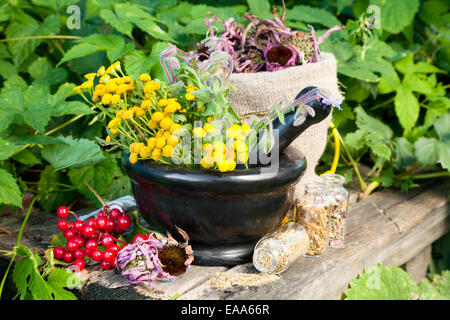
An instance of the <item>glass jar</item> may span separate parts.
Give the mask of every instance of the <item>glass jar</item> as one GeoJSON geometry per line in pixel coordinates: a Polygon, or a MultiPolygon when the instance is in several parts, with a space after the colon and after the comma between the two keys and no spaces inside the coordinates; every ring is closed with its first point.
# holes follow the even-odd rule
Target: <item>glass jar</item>
{"type": "Polygon", "coordinates": [[[259,240],[255,247],[253,257],[253,263],[256,269],[261,272],[273,274],[278,274],[284,272],[290,265],[294,261],[307,252],[309,245],[309,238],[304,228],[296,222],[288,222],[275,230],[275,231],[259,240]]]}
{"type": "Polygon", "coordinates": [[[309,248],[305,255],[306,257],[319,256],[325,252],[328,245],[329,222],[330,208],[327,200],[324,194],[325,184],[318,182],[305,184],[305,193],[298,203],[298,214],[296,218],[296,221],[303,226],[308,234],[310,242],[309,248]]]}
{"type": "Polygon", "coordinates": [[[330,204],[330,228],[328,238],[328,246],[334,248],[344,247],[345,243],[345,227],[348,205],[349,194],[343,185],[346,179],[342,176],[337,174],[326,174],[321,177],[323,182],[325,183],[325,194],[330,204]]]}

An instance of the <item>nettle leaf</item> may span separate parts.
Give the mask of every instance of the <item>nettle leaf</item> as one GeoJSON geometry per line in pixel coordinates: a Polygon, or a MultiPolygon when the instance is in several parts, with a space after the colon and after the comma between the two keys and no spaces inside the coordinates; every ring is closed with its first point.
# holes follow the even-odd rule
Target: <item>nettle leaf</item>
{"type": "Polygon", "coordinates": [[[412,163],[416,160],[416,158],[414,154],[414,149],[412,144],[404,137],[398,137],[394,139],[394,142],[396,150],[396,167],[398,168],[402,168],[412,163]]]}
{"type": "Polygon", "coordinates": [[[338,65],[338,72],[341,74],[364,81],[369,82],[377,82],[379,78],[377,75],[368,69],[362,66],[361,63],[355,60],[350,60],[352,61],[343,62],[339,62],[338,65]]]}
{"type": "MultiPolygon", "coordinates": [[[[23,13],[18,13],[13,16],[16,20],[9,24],[5,31],[6,37],[11,38],[24,37],[40,35],[49,35],[56,34],[59,29],[59,18],[55,15],[48,15],[41,25],[34,19],[30,16],[23,13]]],[[[19,66],[30,56],[43,40],[41,39],[31,39],[26,41],[12,41],[8,42],[8,46],[13,58],[12,58],[15,66],[19,66]]]]}
{"type": "Polygon", "coordinates": [[[78,168],[96,164],[105,159],[105,157],[101,151],[100,147],[93,141],[85,139],[75,139],[70,136],[66,137],[58,137],[67,143],[63,145],[52,145],[45,147],[42,151],[42,157],[46,160],[57,170],[68,168],[78,168]]]}
{"type": "Polygon", "coordinates": [[[391,267],[387,267],[381,264],[376,264],[365,269],[363,273],[358,276],[358,278],[350,282],[350,288],[345,291],[346,299],[349,300],[410,300],[417,299],[419,290],[413,279],[409,276],[407,272],[400,268],[395,266],[391,267]]]}
{"type": "Polygon", "coordinates": [[[440,117],[435,121],[434,122],[434,128],[436,131],[441,141],[449,141],[450,143],[450,113],[446,113],[440,117]]]}
{"type": "Polygon", "coordinates": [[[341,23],[336,17],[335,15],[325,9],[317,8],[312,7],[304,5],[298,5],[286,10],[286,19],[290,20],[299,21],[310,23],[318,23],[326,27],[332,27],[336,25],[340,25],[341,23]]]}
{"type": "Polygon", "coordinates": [[[381,28],[392,33],[399,33],[400,31],[411,23],[419,7],[419,0],[398,0],[394,1],[378,0],[371,0],[369,5],[375,5],[379,7],[381,28]]]}
{"type": "Polygon", "coordinates": [[[13,160],[29,166],[33,166],[39,164],[41,164],[41,161],[34,153],[27,149],[26,149],[11,157],[13,160]]]}
{"type": "Polygon", "coordinates": [[[62,60],[58,63],[57,67],[58,66],[63,63],[71,60],[89,55],[96,52],[102,51],[106,52],[107,57],[110,61],[114,61],[120,58],[135,47],[133,43],[125,43],[123,37],[116,35],[111,34],[107,35],[98,34],[94,34],[87,37],[85,37],[77,41],[77,44],[67,51],[62,60]]]}
{"type": "Polygon", "coordinates": [[[449,172],[450,170],[450,141],[446,141],[446,142],[439,141],[436,146],[438,157],[438,158],[437,162],[440,163],[443,168],[448,170],[449,172]]]}
{"type": "Polygon", "coordinates": [[[0,138],[0,161],[2,160],[6,160],[20,148],[20,145],[17,145],[10,141],[0,138]]]}
{"type": "Polygon", "coordinates": [[[391,156],[391,150],[385,143],[377,142],[370,142],[370,141],[367,143],[369,147],[376,156],[389,160],[391,156]]]}
{"type": "Polygon", "coordinates": [[[406,74],[402,82],[404,87],[411,91],[412,91],[424,94],[433,94],[434,90],[433,91],[433,86],[426,76],[422,74],[413,73],[410,73],[406,74]]]}
{"type": "Polygon", "coordinates": [[[417,159],[421,164],[426,165],[435,165],[438,160],[438,151],[437,147],[438,141],[434,138],[420,137],[414,144],[414,149],[415,149],[414,153],[417,159]]]}
{"type": "Polygon", "coordinates": [[[385,124],[381,121],[367,114],[362,107],[358,107],[354,109],[357,115],[356,124],[359,128],[366,131],[371,133],[375,133],[379,134],[382,138],[386,140],[390,140],[393,136],[393,132],[390,127],[385,124]]]}
{"type": "Polygon", "coordinates": [[[37,102],[30,107],[26,109],[22,115],[26,123],[30,125],[34,129],[38,130],[41,133],[45,133],[45,128],[49,121],[52,114],[52,106],[45,102],[37,102]]]}
{"type": "Polygon", "coordinates": [[[247,0],[247,3],[249,7],[251,13],[262,19],[270,18],[272,17],[271,12],[271,6],[268,0],[247,0]]]}
{"type": "Polygon", "coordinates": [[[110,184],[113,178],[114,171],[115,161],[114,159],[107,159],[95,165],[85,166],[81,168],[71,168],[68,173],[69,178],[73,185],[81,193],[86,197],[97,203],[99,202],[95,196],[89,189],[84,182],[90,183],[89,184],[95,191],[101,195],[103,195],[110,184]]]}
{"type": "Polygon", "coordinates": [[[38,201],[41,207],[45,210],[49,212],[56,210],[61,204],[66,204],[71,202],[75,196],[75,192],[72,190],[65,190],[64,185],[70,185],[70,182],[66,175],[62,174],[61,172],[57,171],[51,166],[46,166],[44,170],[40,173],[40,179],[37,185],[37,189],[39,197],[38,201]]]}
{"type": "Polygon", "coordinates": [[[13,90],[6,93],[0,95],[0,119],[3,119],[0,122],[0,132],[6,129],[12,123],[14,118],[18,115],[22,114],[24,109],[23,108],[25,101],[24,96],[22,92],[18,90],[13,90]]]}
{"type": "Polygon", "coordinates": [[[427,62],[421,61],[420,61],[415,64],[413,54],[409,54],[403,58],[399,60],[394,64],[397,69],[398,70],[402,73],[404,74],[413,73],[444,73],[446,72],[442,70],[427,62]]]}
{"type": "Polygon", "coordinates": [[[3,169],[0,169],[0,204],[11,205],[17,207],[22,208],[22,194],[16,180],[10,173],[3,169]]]}
{"type": "Polygon", "coordinates": [[[395,111],[400,123],[404,129],[409,131],[415,124],[417,120],[419,115],[420,107],[417,99],[413,93],[404,85],[397,88],[397,92],[394,101],[395,111]]]}
{"type": "Polygon", "coordinates": [[[129,3],[116,3],[114,6],[114,12],[108,9],[102,9],[100,12],[100,17],[107,23],[114,27],[118,31],[132,38],[132,30],[134,25],[143,31],[146,32],[156,39],[168,41],[175,41],[167,35],[167,33],[158,26],[157,21],[152,15],[145,11],[145,7],[137,4],[129,3]]]}
{"type": "Polygon", "coordinates": [[[67,144],[66,141],[62,140],[62,139],[50,136],[40,135],[13,135],[8,137],[8,140],[18,145],[35,144],[41,145],[62,144],[67,144]]]}
{"type": "Polygon", "coordinates": [[[63,288],[72,288],[80,285],[84,282],[79,279],[77,275],[70,271],[66,269],[59,268],[55,268],[48,276],[47,285],[51,291],[52,296],[56,300],[77,300],[76,296],[71,292],[63,288]]]}

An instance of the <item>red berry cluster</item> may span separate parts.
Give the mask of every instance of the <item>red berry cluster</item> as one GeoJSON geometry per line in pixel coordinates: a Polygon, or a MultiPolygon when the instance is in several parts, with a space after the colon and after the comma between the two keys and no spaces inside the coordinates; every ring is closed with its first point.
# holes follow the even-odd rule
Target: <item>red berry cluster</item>
{"type": "Polygon", "coordinates": [[[66,248],[61,247],[57,247],[52,250],[56,259],[71,263],[75,271],[80,271],[84,269],[85,265],[84,259],[87,257],[95,261],[99,261],[103,270],[109,270],[111,267],[116,268],[115,257],[120,250],[119,241],[115,236],[122,234],[131,224],[131,219],[122,209],[105,207],[99,212],[96,218],[89,219],[85,222],[81,220],[71,211],[65,206],[60,206],[57,211],[57,216],[62,219],[58,221],[57,226],[59,230],[63,231],[64,236],[67,240],[66,248]],[[65,220],[69,215],[70,212],[78,219],[74,222],[68,222],[65,220]],[[106,249],[101,252],[99,245],[103,245],[106,249]]]}

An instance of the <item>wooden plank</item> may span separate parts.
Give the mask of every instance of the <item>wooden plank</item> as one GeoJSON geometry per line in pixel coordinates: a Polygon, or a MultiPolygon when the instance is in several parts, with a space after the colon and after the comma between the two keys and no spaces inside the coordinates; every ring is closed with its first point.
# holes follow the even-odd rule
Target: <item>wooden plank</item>
{"type": "MultiPolygon", "coordinates": [[[[450,187],[450,181],[446,181],[427,190],[414,190],[406,194],[389,191],[378,192],[372,196],[352,206],[349,211],[347,224],[346,247],[342,249],[330,249],[322,257],[306,258],[299,258],[286,272],[281,275],[280,280],[263,286],[246,288],[238,287],[225,290],[218,290],[204,284],[184,294],[180,299],[339,299],[352,280],[368,266],[380,262],[390,265],[401,265],[410,260],[427,246],[449,231],[450,225],[450,213],[447,194],[450,187]]],[[[227,272],[236,272],[253,273],[257,271],[250,265],[238,266],[227,272]]]]}

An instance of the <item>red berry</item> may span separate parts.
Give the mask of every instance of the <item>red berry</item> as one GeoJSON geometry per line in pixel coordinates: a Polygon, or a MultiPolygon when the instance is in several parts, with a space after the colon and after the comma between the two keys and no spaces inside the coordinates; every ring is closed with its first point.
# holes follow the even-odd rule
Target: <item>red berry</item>
{"type": "Polygon", "coordinates": [[[111,263],[112,267],[116,269],[117,269],[117,266],[115,258],[111,263]]]}
{"type": "Polygon", "coordinates": [[[105,261],[111,262],[115,257],[114,253],[110,250],[108,249],[103,252],[102,260],[105,261]]]}
{"type": "Polygon", "coordinates": [[[74,251],[79,248],[78,243],[76,240],[72,239],[67,242],[66,247],[68,251],[74,251]]]}
{"type": "Polygon", "coordinates": [[[96,219],[92,218],[91,218],[87,220],[86,225],[89,226],[93,227],[95,229],[97,228],[96,221],[96,219]]]}
{"type": "Polygon", "coordinates": [[[65,206],[60,206],[57,210],[57,215],[59,218],[63,218],[64,219],[68,217],[69,213],[69,211],[67,207],[65,206]]]}
{"type": "Polygon", "coordinates": [[[76,236],[72,239],[74,240],[78,243],[78,247],[80,247],[80,248],[84,245],[84,241],[80,236],[76,236]]]}
{"type": "Polygon", "coordinates": [[[107,270],[111,268],[112,264],[111,262],[105,261],[101,261],[101,267],[103,270],[107,270]]]}
{"type": "Polygon", "coordinates": [[[78,272],[83,270],[85,266],[85,263],[83,259],[76,259],[72,264],[74,271],[78,272]]]}
{"type": "Polygon", "coordinates": [[[97,247],[98,246],[96,241],[94,240],[88,240],[85,245],[86,250],[89,250],[94,251],[97,247]]]}
{"type": "Polygon", "coordinates": [[[91,255],[91,258],[95,261],[99,261],[101,260],[103,255],[102,251],[98,250],[94,250],[91,255]]]}
{"type": "Polygon", "coordinates": [[[107,221],[106,230],[106,231],[111,232],[114,230],[115,226],[115,221],[110,219],[107,221]]]}
{"type": "Polygon", "coordinates": [[[68,229],[74,229],[75,223],[73,222],[69,222],[68,225],[68,229]]]}
{"type": "Polygon", "coordinates": [[[68,222],[65,220],[59,220],[57,224],[57,228],[62,231],[64,231],[64,230],[68,229],[68,222]]]}
{"type": "Polygon", "coordinates": [[[125,230],[129,228],[131,224],[131,220],[129,216],[127,215],[123,215],[117,219],[117,225],[119,229],[125,230]]]}
{"type": "Polygon", "coordinates": [[[92,256],[93,250],[91,250],[85,249],[84,252],[86,257],[87,257],[91,258],[92,256]]]}
{"type": "Polygon", "coordinates": [[[102,245],[106,247],[108,247],[112,245],[113,243],[114,245],[115,238],[110,235],[106,235],[102,238],[101,243],[102,245]]]}
{"type": "Polygon", "coordinates": [[[66,251],[63,256],[63,260],[68,263],[73,261],[73,253],[68,251],[66,251]]]}
{"type": "Polygon", "coordinates": [[[67,251],[62,247],[58,246],[60,247],[55,247],[53,250],[54,258],[58,260],[62,260],[65,252],[67,251]]]}
{"type": "Polygon", "coordinates": [[[97,214],[97,219],[99,217],[106,216],[104,210],[100,210],[97,214]]]}
{"type": "Polygon", "coordinates": [[[76,249],[73,253],[75,259],[84,259],[85,255],[85,252],[81,249],[76,249]]]}
{"type": "Polygon", "coordinates": [[[115,220],[117,220],[122,214],[122,212],[118,209],[116,208],[112,208],[114,209],[111,209],[109,213],[110,219],[115,220]]]}
{"type": "Polygon", "coordinates": [[[104,231],[106,229],[108,220],[106,217],[102,216],[101,216],[96,219],[96,225],[98,230],[104,231]]]}
{"type": "Polygon", "coordinates": [[[77,220],[74,224],[74,229],[78,231],[82,231],[84,226],[84,221],[80,220],[77,220]]]}
{"type": "Polygon", "coordinates": [[[91,226],[84,226],[82,232],[83,236],[88,237],[90,237],[94,235],[95,231],[95,229],[91,226]]]}
{"type": "Polygon", "coordinates": [[[133,243],[137,241],[138,239],[142,240],[146,240],[146,237],[145,236],[141,234],[136,234],[138,235],[135,235],[132,241],[133,243]]]}
{"type": "Polygon", "coordinates": [[[122,233],[125,231],[121,229],[116,225],[113,231],[112,232],[113,234],[118,235],[122,234],[122,233]]]}
{"type": "Polygon", "coordinates": [[[74,238],[75,236],[75,232],[73,230],[69,229],[68,229],[64,231],[64,237],[68,240],[70,240],[74,238]]]}
{"type": "Polygon", "coordinates": [[[108,250],[110,250],[114,255],[118,255],[117,254],[120,250],[120,249],[119,245],[115,244],[111,244],[113,245],[109,246],[108,250]]]}

